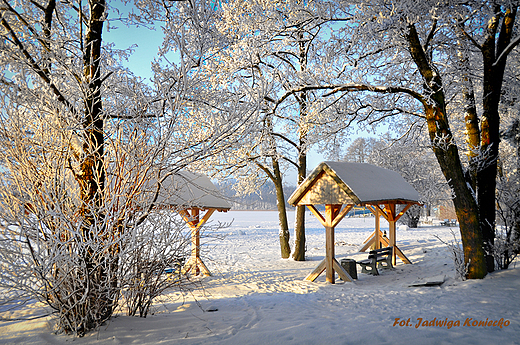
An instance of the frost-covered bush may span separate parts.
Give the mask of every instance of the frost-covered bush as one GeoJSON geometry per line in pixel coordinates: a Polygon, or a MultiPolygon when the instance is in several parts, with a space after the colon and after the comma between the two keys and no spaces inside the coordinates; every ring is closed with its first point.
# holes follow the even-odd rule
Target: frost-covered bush
{"type": "Polygon", "coordinates": [[[520,172],[520,124],[517,111],[509,111],[509,121],[507,129],[503,134],[503,141],[500,147],[500,173],[497,180],[497,224],[495,228],[495,237],[491,255],[494,257],[496,268],[506,270],[520,252],[520,172]]]}
{"type": "Polygon", "coordinates": [[[398,223],[403,224],[409,227],[410,228],[417,228],[422,211],[422,207],[418,205],[413,205],[399,218],[398,223]]]}
{"type": "Polygon", "coordinates": [[[494,243],[492,247],[493,252],[491,253],[495,261],[496,269],[507,269],[517,256],[520,252],[520,236],[517,228],[500,227],[496,229],[494,243]]]}
{"type": "Polygon", "coordinates": [[[467,275],[470,262],[466,263],[465,264],[464,253],[461,242],[457,238],[453,230],[450,230],[453,237],[453,241],[446,242],[441,239],[435,235],[443,244],[445,244],[453,259],[457,277],[462,280],[466,280],[467,275]]]}
{"type": "Polygon", "coordinates": [[[167,289],[190,290],[196,287],[187,274],[181,272],[182,267],[189,257],[191,249],[191,239],[189,230],[184,222],[175,210],[164,210],[150,215],[145,222],[138,227],[136,231],[124,239],[125,250],[120,255],[121,262],[120,267],[121,306],[129,316],[135,316],[146,317],[155,299],[162,295],[167,289]]]}

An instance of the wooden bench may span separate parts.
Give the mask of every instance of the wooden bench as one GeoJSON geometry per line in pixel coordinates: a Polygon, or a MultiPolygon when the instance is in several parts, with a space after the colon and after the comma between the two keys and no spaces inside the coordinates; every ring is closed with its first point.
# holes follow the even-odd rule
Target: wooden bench
{"type": "Polygon", "coordinates": [[[379,275],[377,267],[385,269],[393,269],[392,261],[392,257],[393,247],[380,248],[382,249],[373,250],[369,252],[368,259],[356,262],[362,266],[362,273],[365,273],[375,275],[379,275]]]}
{"type": "Polygon", "coordinates": [[[443,219],[445,220],[441,222],[442,227],[443,226],[456,226],[457,220],[455,219],[443,219]]]}
{"type": "Polygon", "coordinates": [[[167,264],[163,271],[165,274],[172,275],[179,275],[181,274],[182,268],[185,262],[186,261],[184,257],[174,257],[166,263],[167,264]]]}

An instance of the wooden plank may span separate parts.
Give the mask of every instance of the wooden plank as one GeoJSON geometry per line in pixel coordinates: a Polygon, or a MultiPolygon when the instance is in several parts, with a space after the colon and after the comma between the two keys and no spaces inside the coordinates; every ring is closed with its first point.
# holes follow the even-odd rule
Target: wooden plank
{"type": "Polygon", "coordinates": [[[373,234],[366,242],[363,247],[359,250],[361,252],[365,252],[374,242],[375,244],[375,234],[373,234]]]}
{"type": "Polygon", "coordinates": [[[395,221],[398,221],[401,216],[414,204],[409,204],[411,203],[407,204],[403,210],[397,215],[396,214],[395,221]]]}
{"type": "Polygon", "coordinates": [[[446,276],[443,274],[437,276],[431,277],[424,279],[420,279],[413,282],[408,285],[409,287],[430,286],[435,286],[442,285],[445,281],[446,276]]]}
{"type": "Polygon", "coordinates": [[[203,217],[198,223],[196,226],[198,228],[199,228],[204,224],[207,222],[207,221],[211,216],[214,213],[215,209],[208,209],[203,217]]]}
{"type": "Polygon", "coordinates": [[[374,212],[375,217],[375,221],[374,242],[374,249],[380,249],[380,239],[382,236],[381,237],[380,224],[380,220],[379,213],[378,209],[375,209],[375,214],[374,212]]]}
{"type": "MultiPolygon", "coordinates": [[[[396,244],[394,247],[394,251],[401,259],[405,264],[412,264],[412,263],[400,249],[396,244]]],[[[389,241],[388,239],[383,237],[382,240],[383,245],[386,247],[387,247],[391,246],[389,241]]]]}
{"type": "Polygon", "coordinates": [[[315,207],[314,205],[306,205],[309,209],[318,219],[323,226],[326,226],[326,221],[324,217],[321,214],[315,207]]]}
{"type": "Polygon", "coordinates": [[[339,222],[343,219],[354,206],[354,204],[347,204],[341,211],[333,220],[332,225],[333,228],[335,228],[339,222]]]}
{"type": "Polygon", "coordinates": [[[354,282],[353,278],[350,276],[338,262],[334,257],[333,262],[333,267],[343,281],[345,281],[354,282]]]}
{"type": "Polygon", "coordinates": [[[325,259],[320,262],[320,263],[310,274],[306,276],[304,280],[307,280],[312,282],[325,270],[326,266],[326,261],[325,259]]]}

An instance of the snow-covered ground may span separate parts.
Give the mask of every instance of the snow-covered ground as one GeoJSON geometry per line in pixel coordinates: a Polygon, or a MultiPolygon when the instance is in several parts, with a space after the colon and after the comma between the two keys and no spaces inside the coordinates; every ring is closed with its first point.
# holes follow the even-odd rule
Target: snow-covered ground
{"type": "MultiPolygon", "coordinates": [[[[324,273],[314,283],[303,280],[325,256],[325,230],[311,214],[307,215],[307,262],[280,259],[277,214],[271,211],[232,211],[213,215],[213,221],[234,221],[230,227],[221,231],[227,235],[223,241],[206,241],[204,261],[214,276],[202,278],[203,289],[185,297],[175,291],[156,304],[154,314],[145,319],[120,314],[100,329],[81,338],[53,334],[50,318],[41,318],[25,321],[0,321],[0,343],[29,344],[298,344],[520,344],[520,267],[490,274],[483,280],[460,281],[456,279],[453,261],[446,247],[435,235],[446,241],[453,240],[449,227],[423,226],[416,229],[397,229],[397,244],[414,264],[405,266],[399,259],[395,271],[381,271],[380,277],[361,274],[358,267],[358,280],[353,283],[345,283],[338,279],[335,285],[326,283],[324,273]],[[409,287],[411,283],[445,275],[445,282],[440,286],[409,287]]],[[[373,218],[345,218],[336,229],[336,258],[366,259],[367,254],[358,252],[363,242],[373,232],[374,222],[373,218]]],[[[43,313],[42,306],[30,305],[24,309],[0,313],[0,317],[26,319],[43,313]]],[[[381,229],[389,228],[382,218],[381,229]]]]}

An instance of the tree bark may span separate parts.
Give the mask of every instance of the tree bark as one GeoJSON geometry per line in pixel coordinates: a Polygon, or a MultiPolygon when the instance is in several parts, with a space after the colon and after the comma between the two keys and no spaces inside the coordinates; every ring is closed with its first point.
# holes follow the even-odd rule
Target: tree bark
{"type": "Polygon", "coordinates": [[[467,141],[469,146],[468,157],[470,163],[469,166],[467,179],[474,191],[477,189],[477,163],[478,151],[480,147],[480,130],[473,83],[470,75],[469,75],[471,68],[467,51],[468,48],[465,43],[462,33],[464,29],[461,23],[458,30],[459,38],[459,48],[458,55],[463,71],[463,89],[462,91],[464,103],[466,134],[467,141]]]}
{"type": "MultiPolygon", "coordinates": [[[[83,73],[87,91],[84,103],[85,108],[83,122],[84,137],[83,146],[83,159],[80,165],[80,174],[76,177],[80,186],[80,194],[82,202],[80,213],[84,221],[82,228],[85,240],[88,241],[93,239],[100,240],[106,230],[99,228],[104,222],[101,212],[105,182],[104,157],[104,124],[101,93],[102,80],[101,75],[101,54],[103,25],[105,20],[106,6],[105,0],[89,0],[90,11],[83,55],[83,73]]],[[[112,315],[114,302],[110,287],[114,284],[108,272],[114,269],[113,262],[107,253],[102,253],[88,246],[83,256],[86,264],[89,286],[85,286],[89,291],[90,306],[96,306],[95,315],[91,315],[94,319],[85,325],[86,330],[95,327],[112,315]]]]}
{"type": "MultiPolygon", "coordinates": [[[[307,170],[306,151],[306,139],[307,131],[301,125],[304,121],[307,114],[307,91],[303,91],[297,98],[300,108],[299,146],[298,147],[298,171],[297,182],[299,186],[305,179],[307,170]]],[[[293,255],[293,259],[297,261],[305,261],[305,249],[306,245],[305,230],[305,206],[296,206],[295,223],[295,249],[293,255]]],[[[306,70],[307,66],[307,44],[311,44],[306,40],[304,38],[303,31],[298,31],[299,59],[300,68],[302,72],[306,70]]]]}
{"type": "MultiPolygon", "coordinates": [[[[306,245],[305,230],[305,206],[296,206],[295,223],[295,247],[293,255],[293,259],[296,261],[305,261],[305,249],[306,245]]],[[[298,185],[302,183],[306,176],[306,154],[300,153],[298,161],[298,185]]]]}
{"type": "Polygon", "coordinates": [[[273,182],[275,186],[277,201],[277,205],[279,221],[279,236],[281,252],[281,257],[285,259],[289,258],[291,253],[290,244],[289,245],[290,234],[288,224],[286,208],[285,203],[285,197],[283,187],[283,183],[278,160],[274,157],[272,160],[274,176],[273,182]]]}
{"type": "Polygon", "coordinates": [[[499,105],[507,57],[497,60],[509,44],[511,40],[516,14],[516,6],[511,10],[507,10],[499,30],[501,12],[499,6],[495,10],[496,15],[489,21],[486,39],[481,48],[484,68],[483,85],[483,108],[481,127],[481,150],[486,153],[479,163],[480,168],[477,172],[477,197],[480,213],[480,220],[484,245],[487,253],[488,272],[494,271],[494,262],[491,254],[493,249],[495,233],[496,213],[496,189],[497,167],[500,138],[500,124],[499,105]],[[498,31],[498,40],[495,38],[498,31]]]}
{"type": "Polygon", "coordinates": [[[280,229],[279,236],[281,252],[281,257],[285,259],[289,257],[291,252],[289,241],[290,237],[285,202],[285,197],[283,187],[283,178],[281,172],[278,158],[276,142],[273,137],[272,131],[273,131],[272,121],[270,117],[267,117],[265,121],[265,126],[269,129],[270,133],[268,140],[271,146],[272,153],[271,154],[272,171],[267,168],[267,167],[256,161],[255,163],[268,177],[274,184],[275,188],[280,229]]]}
{"type": "Polygon", "coordinates": [[[472,279],[483,278],[487,273],[482,237],[479,221],[479,209],[474,195],[466,183],[463,169],[457,147],[453,140],[446,113],[446,106],[441,77],[430,64],[420,41],[414,25],[410,25],[407,37],[411,56],[423,78],[425,82],[425,91],[428,96],[423,102],[431,144],[442,171],[449,185],[455,194],[453,202],[459,222],[464,251],[465,263],[469,265],[467,278],[472,279]]]}

